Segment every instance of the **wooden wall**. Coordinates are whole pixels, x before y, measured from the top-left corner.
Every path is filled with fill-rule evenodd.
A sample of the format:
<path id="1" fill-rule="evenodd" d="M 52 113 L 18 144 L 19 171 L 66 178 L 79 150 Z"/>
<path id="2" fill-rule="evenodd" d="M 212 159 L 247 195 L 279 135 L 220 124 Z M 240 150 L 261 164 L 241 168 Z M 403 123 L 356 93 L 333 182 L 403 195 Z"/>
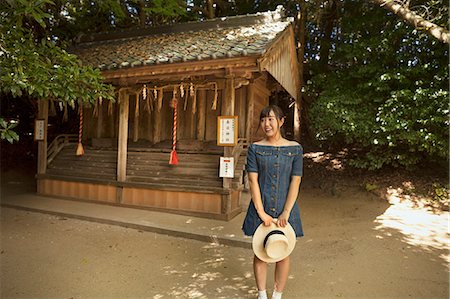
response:
<path id="1" fill-rule="evenodd" d="M 72 181 L 67 181 L 51 179 L 37 179 L 38 194 L 74 199 L 77 199 L 128 206 L 152 208 L 159 210 L 204 217 L 228 220 L 232 218 L 241 212 L 241 191 L 236 190 L 232 190 L 230 194 L 209 193 L 201 192 L 187 192 L 181 191 L 159 190 L 148 188 L 123 187 L 122 195 L 119 203 L 118 198 L 117 186 L 111 185 Z M 230 210 L 223 210 L 227 205 L 227 200 L 230 200 Z"/>
<path id="2" fill-rule="evenodd" d="M 251 132 L 250 136 L 249 141 L 252 142 L 262 139 L 264 135 L 263 131 L 259 128 L 260 124 L 260 119 L 259 121 L 260 113 L 263 108 L 269 105 L 269 99 L 270 93 L 265 86 L 265 82 L 257 80 L 252 86 L 253 90 L 254 102 L 253 100 L 254 106 L 252 116 Z"/>
<path id="3" fill-rule="evenodd" d="M 134 139 L 147 141 L 153 144 L 154 136 L 154 129 L 157 113 L 161 114 L 161 136 L 160 140 L 170 142 L 172 139 L 173 115 L 173 110 L 170 106 L 170 102 L 172 97 L 172 92 L 165 92 L 163 99 L 161 111 L 157 111 L 156 102 L 153 102 L 154 107 L 148 111 L 146 108 L 146 103 L 141 97 L 139 100 L 139 117 L 136 119 L 136 95 L 130 95 L 129 106 L 129 119 L 128 134 L 130 141 Z M 118 104 L 114 102 L 110 113 L 108 113 L 108 102 L 103 100 L 103 104 L 98 106 L 99 113 L 96 117 L 93 114 L 94 107 L 84 109 L 84 119 L 83 126 L 84 133 L 83 140 L 89 140 L 96 138 L 117 139 L 118 133 Z M 192 113 L 193 107 L 193 99 L 189 96 L 187 100 L 186 111 L 184 108 L 186 98 L 178 99 L 177 122 L 177 136 L 178 140 L 188 139 L 192 140 L 197 138 L 199 104 L 200 98 L 197 94 L 197 110 L 195 114 Z M 214 90 L 207 90 L 206 94 L 205 121 L 204 140 L 209 141 L 215 141 L 217 137 L 217 118 L 220 114 L 222 102 L 222 91 L 220 90 L 218 94 L 217 110 L 211 110 L 214 99 Z M 235 105 L 235 115 L 239 116 L 239 138 L 245 137 L 245 128 L 248 105 L 247 92 L 248 86 L 243 86 L 236 90 Z M 263 93 L 256 91 L 255 96 L 257 97 L 255 109 L 259 113 L 261 107 L 266 106 L 266 98 Z M 258 102 L 263 99 L 263 103 Z M 135 133 L 137 127 L 137 136 Z"/>

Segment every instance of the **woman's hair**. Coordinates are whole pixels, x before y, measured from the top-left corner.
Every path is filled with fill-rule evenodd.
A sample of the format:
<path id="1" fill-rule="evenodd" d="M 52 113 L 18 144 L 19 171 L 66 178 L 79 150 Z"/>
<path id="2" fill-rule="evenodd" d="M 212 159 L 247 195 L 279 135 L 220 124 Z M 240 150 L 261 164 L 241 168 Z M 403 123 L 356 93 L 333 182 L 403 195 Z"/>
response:
<path id="1" fill-rule="evenodd" d="M 286 117 L 284 113 L 280 107 L 276 105 L 269 105 L 262 109 L 261 113 L 260 114 L 260 122 L 263 118 L 271 116 L 270 115 L 270 112 L 273 111 L 276 118 L 277 118 L 277 122 L 279 126 L 281 136 L 284 137 L 285 137 L 285 132 L 284 127 L 280 127 L 280 120 L 281 120 Z M 258 126 L 257 131 L 257 133 L 260 127 L 261 126 Z"/>
<path id="2" fill-rule="evenodd" d="M 275 105 L 270 105 L 268 106 L 267 106 L 261 111 L 260 116 L 260 120 L 261 120 L 266 117 L 269 117 L 271 111 L 273 111 L 277 119 L 281 120 L 282 119 L 286 116 L 285 115 L 281 108 Z"/>

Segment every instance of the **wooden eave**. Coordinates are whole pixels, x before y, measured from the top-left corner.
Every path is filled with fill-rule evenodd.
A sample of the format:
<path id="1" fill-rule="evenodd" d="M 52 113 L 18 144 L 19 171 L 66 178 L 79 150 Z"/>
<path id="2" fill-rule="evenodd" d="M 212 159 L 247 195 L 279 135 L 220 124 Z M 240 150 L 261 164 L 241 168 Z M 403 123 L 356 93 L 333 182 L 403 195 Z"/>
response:
<path id="1" fill-rule="evenodd" d="M 260 55 L 251 56 L 209 60 L 204 60 L 165 64 L 158 64 L 146 66 L 101 71 L 106 82 L 118 85 L 144 83 L 150 81 L 155 81 L 188 78 L 192 76 L 218 75 L 220 77 L 228 76 L 230 72 L 236 76 L 246 77 L 250 73 L 259 72 L 258 63 L 258 59 Z"/>
<path id="2" fill-rule="evenodd" d="M 280 37 L 276 38 L 258 61 L 258 66 L 260 70 L 269 72 L 294 99 L 298 99 L 300 86 L 299 79 L 299 73 L 298 63 L 295 44 L 294 33 L 292 24 L 290 24 L 282 33 Z"/>

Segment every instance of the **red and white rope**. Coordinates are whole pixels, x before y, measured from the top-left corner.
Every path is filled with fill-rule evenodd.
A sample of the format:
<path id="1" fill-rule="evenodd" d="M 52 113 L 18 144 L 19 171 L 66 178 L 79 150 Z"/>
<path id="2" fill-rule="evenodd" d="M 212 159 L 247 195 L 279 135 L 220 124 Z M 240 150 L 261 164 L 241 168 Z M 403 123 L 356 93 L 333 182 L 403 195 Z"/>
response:
<path id="1" fill-rule="evenodd" d="M 80 117 L 79 130 L 78 143 L 80 143 L 81 145 L 82 141 L 83 125 L 83 110 L 82 105 L 81 103 L 79 109 Z"/>
<path id="2" fill-rule="evenodd" d="M 177 134 L 177 101 L 175 98 L 173 101 L 174 116 L 173 131 L 173 141 L 172 150 L 174 151 L 176 150 Z"/>

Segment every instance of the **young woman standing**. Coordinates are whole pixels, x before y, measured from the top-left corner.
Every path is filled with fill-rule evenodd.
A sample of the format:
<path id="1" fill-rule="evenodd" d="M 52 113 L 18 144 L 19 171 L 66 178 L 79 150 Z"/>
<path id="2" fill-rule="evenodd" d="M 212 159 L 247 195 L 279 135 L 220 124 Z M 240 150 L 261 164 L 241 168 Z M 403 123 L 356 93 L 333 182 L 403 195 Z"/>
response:
<path id="1" fill-rule="evenodd" d="M 296 199 L 298 195 L 301 180 L 303 164 L 303 150 L 300 144 L 294 141 L 290 141 L 282 137 L 281 129 L 285 119 L 284 114 L 278 106 L 270 105 L 262 110 L 260 116 L 260 129 L 265 133 L 265 138 L 250 145 L 248 149 L 246 170 L 247 170 L 252 198 L 243 225 L 244 235 L 253 236 L 259 225 L 270 226 L 273 221 L 279 227 L 285 228 L 288 223 L 293 227 L 296 237 L 302 237 L 303 233 L 299 209 Z M 275 284 L 272 299 L 280 299 L 288 278 L 290 262 L 289 256 L 280 261 L 276 262 L 275 271 Z M 266 285 L 267 273 L 267 264 L 255 255 L 253 267 L 258 293 L 258 299 L 267 299 Z"/>

